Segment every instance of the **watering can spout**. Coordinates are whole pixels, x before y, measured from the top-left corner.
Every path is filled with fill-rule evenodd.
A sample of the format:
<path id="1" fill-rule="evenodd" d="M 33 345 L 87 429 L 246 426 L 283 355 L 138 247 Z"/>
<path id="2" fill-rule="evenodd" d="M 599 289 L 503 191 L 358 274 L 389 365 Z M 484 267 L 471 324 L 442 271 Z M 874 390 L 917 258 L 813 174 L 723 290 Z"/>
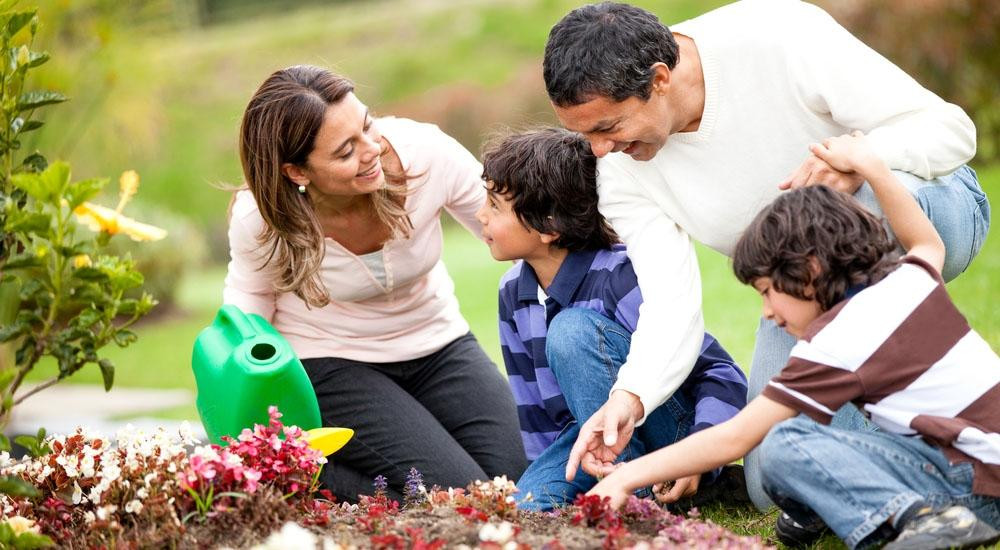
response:
<path id="1" fill-rule="evenodd" d="M 338 428 L 324 427 L 309 430 L 305 432 L 306 439 L 310 447 L 323 453 L 323 456 L 329 456 L 344 446 L 350 440 L 354 433 L 353 429 L 345 428 Z"/>

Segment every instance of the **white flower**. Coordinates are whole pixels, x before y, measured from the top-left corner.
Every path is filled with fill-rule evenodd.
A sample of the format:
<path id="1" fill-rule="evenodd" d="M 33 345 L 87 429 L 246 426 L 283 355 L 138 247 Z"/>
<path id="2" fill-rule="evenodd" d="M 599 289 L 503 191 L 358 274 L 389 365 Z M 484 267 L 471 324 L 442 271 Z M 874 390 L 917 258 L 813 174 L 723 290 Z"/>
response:
<path id="1" fill-rule="evenodd" d="M 96 520 L 96 516 L 94 512 L 92 511 L 87 511 L 85 512 L 84 513 L 84 518 L 86 523 L 92 523 Z"/>
<path id="2" fill-rule="evenodd" d="M 328 538 L 324 537 L 322 540 L 322 550 L 344 550 L 344 547 Z"/>
<path id="3" fill-rule="evenodd" d="M 144 488 L 140 488 L 136 491 L 136 495 L 138 499 L 146 499 L 148 496 L 149 492 L 147 488 L 143 487 Z"/>
<path id="4" fill-rule="evenodd" d="M 316 536 L 311 532 L 293 522 L 286 522 L 280 531 L 273 533 L 266 539 L 264 543 L 253 547 L 253 550 L 275 550 L 298 549 L 315 549 L 318 541 Z"/>
<path id="5" fill-rule="evenodd" d="M 81 488 L 77 482 L 74 482 L 74 489 L 72 495 L 72 503 L 75 505 L 80 504 L 83 496 Z"/>
<path id="6" fill-rule="evenodd" d="M 137 514 L 143 509 L 143 505 L 137 498 L 125 504 L 124 509 L 126 513 Z"/>
<path id="7" fill-rule="evenodd" d="M 96 513 L 97 519 L 104 521 L 108 519 L 110 514 L 114 513 L 117 509 L 117 506 L 108 504 L 110 505 L 102 506 L 97 508 Z"/>
<path id="8" fill-rule="evenodd" d="M 243 461 L 241 457 L 237 454 L 228 452 L 224 452 L 224 464 L 229 467 L 233 467 L 242 465 Z"/>
<path id="9" fill-rule="evenodd" d="M 37 475 L 36 480 L 39 484 L 40 483 L 44 482 L 47 477 L 55 471 L 49 464 L 45 464 Z"/>
<path id="10" fill-rule="evenodd" d="M 121 470 L 117 463 L 112 462 L 104 464 L 102 460 L 102 469 L 99 476 L 104 479 L 101 480 L 109 483 L 118 479 L 121 474 Z"/>
<path id="11" fill-rule="evenodd" d="M 186 445 L 194 445 L 201 442 L 194 436 L 194 433 L 191 424 L 187 421 L 183 421 L 178 431 L 182 443 Z"/>
<path id="12" fill-rule="evenodd" d="M 192 455 L 199 456 L 207 461 L 219 461 L 220 459 L 219 455 L 212 447 L 208 446 L 196 446 Z"/>
<path id="13" fill-rule="evenodd" d="M 83 477 L 90 477 L 94 476 L 95 472 L 95 463 L 94 456 L 90 454 L 85 453 L 83 458 L 80 462 L 80 471 Z"/>
<path id="14" fill-rule="evenodd" d="M 494 542 L 502 545 L 510 540 L 514 535 L 514 527 L 510 522 L 504 521 L 499 524 L 487 523 L 482 526 L 479 532 L 479 539 L 484 542 Z"/>
<path id="15" fill-rule="evenodd" d="M 61 455 L 56 458 L 56 463 L 63 467 L 66 475 L 71 478 L 76 477 L 79 475 L 78 467 L 79 461 L 78 457 L 74 455 Z"/>

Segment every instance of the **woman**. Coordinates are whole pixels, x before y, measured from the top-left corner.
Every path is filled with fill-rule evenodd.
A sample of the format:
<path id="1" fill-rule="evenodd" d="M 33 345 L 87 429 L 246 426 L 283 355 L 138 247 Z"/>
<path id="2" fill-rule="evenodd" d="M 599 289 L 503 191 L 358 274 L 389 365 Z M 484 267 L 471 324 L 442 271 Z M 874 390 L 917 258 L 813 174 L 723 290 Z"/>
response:
<path id="1" fill-rule="evenodd" d="M 466 149 L 432 125 L 396 118 L 376 119 L 354 94 L 352 82 L 318 67 L 296 66 L 275 72 L 256 91 L 245 111 L 240 134 L 241 159 L 248 190 L 237 191 L 232 207 L 229 233 L 231 256 L 223 300 L 269 319 L 300 357 L 317 393 L 324 425 L 352 427 L 356 434 L 325 469 L 323 481 L 339 499 L 353 501 L 361 494 L 371 494 L 373 477 L 386 476 L 392 496 L 398 498 L 410 467 L 420 470 L 427 485 L 464 486 L 471 481 L 505 474 L 515 480 L 526 466 L 514 402 L 499 371 L 482 350 L 459 311 L 452 282 L 441 260 L 441 209 L 445 209 L 477 236 L 481 230 L 474 214 L 484 200 L 480 165 Z"/>

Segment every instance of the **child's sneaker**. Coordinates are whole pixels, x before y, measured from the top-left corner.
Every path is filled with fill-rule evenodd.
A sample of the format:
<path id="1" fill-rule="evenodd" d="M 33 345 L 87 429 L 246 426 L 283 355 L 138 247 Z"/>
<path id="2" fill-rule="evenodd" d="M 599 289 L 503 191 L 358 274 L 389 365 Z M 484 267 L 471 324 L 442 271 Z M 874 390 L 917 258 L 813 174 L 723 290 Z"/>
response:
<path id="1" fill-rule="evenodd" d="M 952 506 L 941 511 L 923 510 L 907 522 L 896 539 L 884 547 L 884 550 L 895 550 L 904 549 L 925 550 L 975 547 L 1000 540 L 1000 532 L 978 519 L 972 511 L 962 506 Z"/>
<path id="2" fill-rule="evenodd" d="M 782 511 L 776 522 L 775 529 L 775 533 L 779 541 L 789 548 L 798 548 L 807 546 L 816 541 L 828 531 L 827 525 L 817 516 L 811 521 L 806 524 L 800 524 L 786 513 Z"/>

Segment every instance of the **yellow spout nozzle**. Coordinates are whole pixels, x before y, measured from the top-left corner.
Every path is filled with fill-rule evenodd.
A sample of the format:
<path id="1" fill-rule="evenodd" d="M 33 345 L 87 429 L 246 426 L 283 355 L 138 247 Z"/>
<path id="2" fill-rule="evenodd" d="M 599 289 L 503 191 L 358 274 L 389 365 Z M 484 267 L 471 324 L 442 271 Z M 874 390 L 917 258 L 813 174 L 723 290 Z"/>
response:
<path id="1" fill-rule="evenodd" d="M 347 428 L 325 427 L 308 430 L 304 434 L 310 447 L 314 449 L 322 452 L 324 456 L 329 456 L 344 446 L 350 440 L 354 433 L 352 429 Z"/>

